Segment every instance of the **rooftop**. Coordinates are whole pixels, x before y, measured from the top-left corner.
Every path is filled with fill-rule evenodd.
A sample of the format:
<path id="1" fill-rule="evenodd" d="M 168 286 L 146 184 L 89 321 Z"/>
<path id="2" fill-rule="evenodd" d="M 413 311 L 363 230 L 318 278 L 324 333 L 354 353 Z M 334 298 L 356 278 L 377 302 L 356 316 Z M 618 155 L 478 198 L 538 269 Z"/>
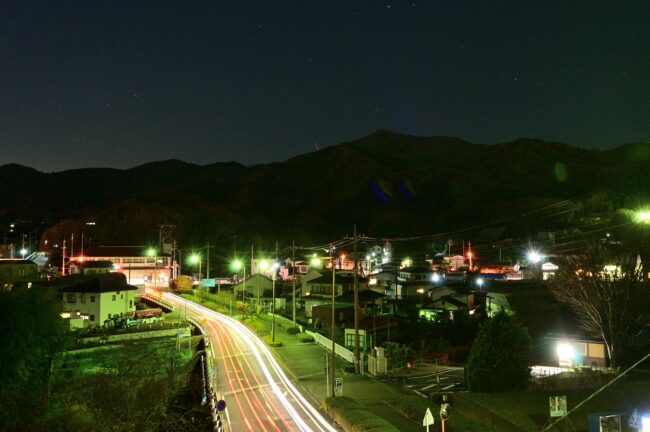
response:
<path id="1" fill-rule="evenodd" d="M 72 286 L 60 289 L 59 291 L 65 293 L 98 293 L 122 291 L 133 290 L 137 290 L 138 288 L 127 283 L 126 276 L 121 273 L 108 273 L 94 278 L 77 283 Z"/>

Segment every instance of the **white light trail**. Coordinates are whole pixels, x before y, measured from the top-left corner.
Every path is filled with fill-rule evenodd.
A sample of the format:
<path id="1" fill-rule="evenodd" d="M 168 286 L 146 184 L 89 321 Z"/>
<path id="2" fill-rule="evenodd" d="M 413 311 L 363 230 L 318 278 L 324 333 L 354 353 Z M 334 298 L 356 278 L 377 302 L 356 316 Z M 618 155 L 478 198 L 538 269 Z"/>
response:
<path id="1" fill-rule="evenodd" d="M 287 393 L 294 398 L 295 404 L 313 423 L 317 427 L 316 431 L 327 432 L 336 432 L 336 430 L 305 398 L 286 375 L 264 342 L 241 322 L 205 307 L 189 301 L 174 294 L 165 292 L 163 296 L 176 303 L 186 302 L 186 308 L 192 310 L 199 315 L 206 316 L 225 325 L 239 335 L 249 348 L 257 361 L 274 393 L 282 405 L 301 430 L 306 432 L 314 430 L 307 424 L 294 405 L 287 397 Z M 273 377 L 272 371 L 276 374 L 282 385 L 288 391 L 282 391 L 277 382 Z"/>

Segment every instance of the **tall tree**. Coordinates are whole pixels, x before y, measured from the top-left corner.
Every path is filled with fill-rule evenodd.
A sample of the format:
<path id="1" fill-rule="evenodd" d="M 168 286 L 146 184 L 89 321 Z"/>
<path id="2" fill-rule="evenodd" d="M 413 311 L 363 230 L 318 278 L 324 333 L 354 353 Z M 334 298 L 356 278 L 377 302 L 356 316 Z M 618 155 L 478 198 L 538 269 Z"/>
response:
<path id="1" fill-rule="evenodd" d="M 517 322 L 514 317 L 501 310 L 490 320 L 485 322 L 480 328 L 468 361 L 467 374 L 467 384 L 470 391 L 481 392 L 496 392 L 517 390 L 525 388 L 530 377 L 530 366 L 531 342 L 527 329 Z"/>
<path id="2" fill-rule="evenodd" d="M 649 301 L 648 296 L 649 282 L 643 278 L 643 271 L 635 252 L 597 244 L 587 246 L 582 253 L 566 257 L 559 263 L 559 271 L 550 285 L 553 294 L 561 301 L 567 304 L 575 314 L 581 326 L 593 336 L 602 339 L 606 346 L 611 366 L 616 367 L 625 362 L 632 352 L 635 335 L 640 334 Z"/>

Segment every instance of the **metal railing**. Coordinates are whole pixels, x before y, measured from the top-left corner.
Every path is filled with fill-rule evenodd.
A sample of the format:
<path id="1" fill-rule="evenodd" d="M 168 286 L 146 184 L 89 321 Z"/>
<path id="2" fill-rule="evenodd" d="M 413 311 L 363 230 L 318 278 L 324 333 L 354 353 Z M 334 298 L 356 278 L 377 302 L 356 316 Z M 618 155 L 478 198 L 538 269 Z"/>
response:
<path id="1" fill-rule="evenodd" d="M 332 345 L 332 341 L 326 337 L 320 334 L 309 331 L 305 331 L 305 333 L 313 337 L 316 342 L 331 352 Z M 354 364 L 354 353 L 346 348 L 338 344 L 335 344 L 335 354 L 347 361 Z"/>

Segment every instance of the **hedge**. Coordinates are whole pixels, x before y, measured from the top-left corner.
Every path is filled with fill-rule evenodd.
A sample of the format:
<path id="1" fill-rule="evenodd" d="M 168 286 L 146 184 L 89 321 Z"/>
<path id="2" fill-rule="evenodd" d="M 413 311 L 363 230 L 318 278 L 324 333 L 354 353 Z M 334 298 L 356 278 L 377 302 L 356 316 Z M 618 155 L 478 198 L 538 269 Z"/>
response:
<path id="1" fill-rule="evenodd" d="M 399 432 L 399 430 L 382 418 L 371 412 L 362 404 L 348 397 L 342 396 L 343 397 L 327 398 L 324 401 L 324 410 L 348 432 Z"/>

